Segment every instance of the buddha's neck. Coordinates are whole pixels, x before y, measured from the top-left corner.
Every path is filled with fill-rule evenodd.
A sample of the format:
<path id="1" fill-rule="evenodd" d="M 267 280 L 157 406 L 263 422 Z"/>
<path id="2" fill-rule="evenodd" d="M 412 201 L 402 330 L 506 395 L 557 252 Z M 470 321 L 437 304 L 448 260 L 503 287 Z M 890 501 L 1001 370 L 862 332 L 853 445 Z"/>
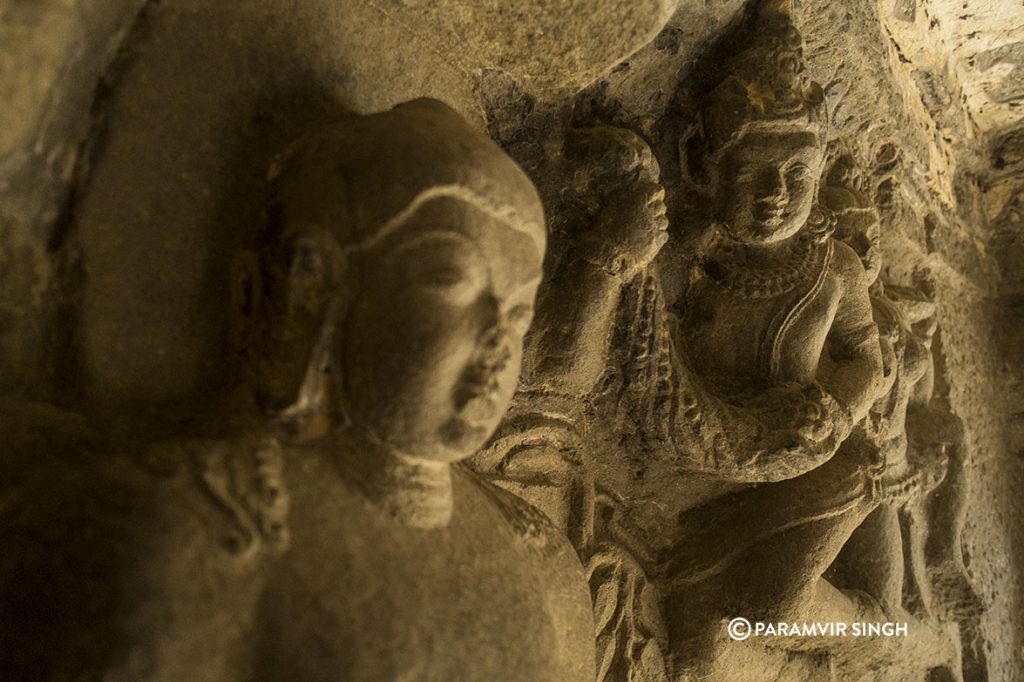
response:
<path id="1" fill-rule="evenodd" d="M 431 461 L 408 456 L 396 451 L 365 430 L 352 428 L 347 431 L 344 445 L 338 455 L 344 458 L 344 469 L 354 475 L 367 496 L 387 514 L 403 525 L 419 528 L 436 528 L 446 526 L 451 518 L 453 507 L 451 468 L 448 463 Z"/>

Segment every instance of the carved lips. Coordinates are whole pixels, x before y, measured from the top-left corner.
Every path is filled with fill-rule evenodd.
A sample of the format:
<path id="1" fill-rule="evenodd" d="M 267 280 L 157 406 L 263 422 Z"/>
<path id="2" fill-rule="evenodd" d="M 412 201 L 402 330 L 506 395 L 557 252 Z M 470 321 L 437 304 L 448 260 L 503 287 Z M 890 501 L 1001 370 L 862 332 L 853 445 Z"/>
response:
<path id="1" fill-rule="evenodd" d="M 468 422 L 477 424 L 491 420 L 506 407 L 500 403 L 501 376 L 508 365 L 511 355 L 509 348 L 504 342 L 506 334 L 502 328 L 497 327 L 485 337 L 483 351 L 476 361 L 466 368 L 455 391 L 455 404 L 461 418 Z"/>
<path id="2" fill-rule="evenodd" d="M 777 226 L 783 222 L 786 212 L 788 202 L 785 198 L 779 197 L 771 197 L 769 198 L 759 199 L 754 202 L 754 216 L 757 221 L 768 225 Z"/>

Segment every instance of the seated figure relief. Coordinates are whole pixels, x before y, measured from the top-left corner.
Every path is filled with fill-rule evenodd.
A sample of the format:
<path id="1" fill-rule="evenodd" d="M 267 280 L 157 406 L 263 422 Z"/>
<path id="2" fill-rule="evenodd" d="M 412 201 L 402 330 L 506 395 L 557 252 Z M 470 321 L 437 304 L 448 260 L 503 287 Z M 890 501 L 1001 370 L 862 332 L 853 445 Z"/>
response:
<path id="1" fill-rule="evenodd" d="M 3 679 L 216 680 L 593 680 L 593 619 L 584 574 L 572 547 L 542 514 L 459 465 L 483 445 L 502 418 L 518 378 L 523 335 L 531 322 L 546 238 L 541 204 L 529 179 L 500 149 L 441 102 L 418 99 L 381 114 L 351 118 L 301 138 L 270 166 L 268 225 L 256 250 L 237 259 L 237 332 L 250 389 L 214 436 L 152 443 L 121 441 L 91 432 L 70 416 L 13 416 L 17 467 L 3 471 L 3 546 L 0 598 L 4 613 L 23 617 L 0 624 L 6 647 L 0 658 Z"/>
<path id="2" fill-rule="evenodd" d="M 893 280 L 880 263 L 880 210 L 897 200 L 895 145 L 877 148 L 874 188 L 858 175 L 853 153 L 829 157 L 826 95 L 807 73 L 791 0 L 751 0 L 737 14 L 706 67 L 672 99 L 664 121 L 641 117 L 633 130 L 596 121 L 630 118 L 614 106 L 577 108 L 574 127 L 546 129 L 564 110 L 520 87 L 504 92 L 504 71 L 479 87 L 484 106 L 525 109 L 487 120 L 541 182 L 555 183 L 549 226 L 532 180 L 490 139 L 440 101 L 423 99 L 316 128 L 281 151 L 266 167 L 266 213 L 256 238 L 232 258 L 223 394 L 201 396 L 196 412 L 149 422 L 108 405 L 79 405 L 81 412 L 0 398 L 0 548 L 0 680 L 421 680 L 658 682 L 727 679 L 883 679 L 888 665 L 931 679 L 986 679 L 983 605 L 968 577 L 962 546 L 968 440 L 944 385 L 937 305 L 927 277 Z M 731 642 L 726 624 L 734 616 L 768 623 L 909 622 L 912 638 L 785 637 Z M 689 34 L 674 23 L 651 48 L 674 57 Z M 619 70 L 644 84 L 651 51 Z"/>
<path id="3" fill-rule="evenodd" d="M 882 467 L 877 451 L 853 437 L 885 388 L 881 349 L 868 291 L 870 281 L 855 251 L 832 237 L 833 220 L 816 199 L 825 163 L 826 123 L 822 90 L 803 74 L 802 44 L 786 2 L 763 2 L 703 102 L 701 139 L 682 146 L 701 152 L 683 160 L 683 168 L 701 168 L 708 179 L 701 198 L 708 237 L 692 269 L 651 264 L 665 240 L 665 209 L 657 164 L 639 137 L 625 131 L 598 127 L 570 138 L 567 153 L 589 155 L 594 167 L 619 171 L 618 182 L 592 183 L 591 226 L 578 234 L 541 300 L 531 359 L 510 420 L 477 464 L 489 477 L 546 509 L 572 538 L 588 567 L 595 602 L 599 675 L 603 679 L 658 679 L 713 674 L 726 640 L 725 621 L 736 615 L 769 622 L 886 620 L 880 603 L 863 592 L 840 589 L 822 577 L 852 533 L 879 503 Z M 826 638 L 813 641 L 779 640 L 777 646 L 812 652 L 842 644 Z M 690 276 L 681 286 L 664 279 L 679 272 Z M 606 189 L 629 186 L 628 199 Z"/>
<path id="4" fill-rule="evenodd" d="M 984 655 L 978 640 L 978 622 L 984 607 L 966 575 L 960 540 L 962 522 L 966 457 L 963 427 L 935 388 L 936 370 L 932 347 L 937 328 L 936 307 L 926 279 L 911 288 L 890 283 L 882 276 L 879 249 L 880 217 L 874 206 L 882 206 L 893 184 L 892 171 L 898 160 L 898 150 L 888 142 L 875 153 L 874 170 L 882 176 L 872 200 L 866 179 L 849 153 L 840 154 L 829 171 L 821 197 L 837 217 L 836 237 L 849 244 L 861 259 L 870 280 L 873 312 L 880 334 L 886 388 L 873 405 L 861 436 L 876 449 L 882 466 L 880 504 L 853 533 L 829 573 L 832 581 L 866 592 L 879 601 L 890 618 L 911 622 L 916 632 L 942 624 L 953 625 L 935 636 L 961 639 L 960 661 L 955 660 L 956 645 L 947 641 L 939 649 L 924 651 L 920 661 L 904 660 L 904 665 L 946 666 L 954 679 L 960 675 L 953 670 L 977 673 L 985 668 Z"/>

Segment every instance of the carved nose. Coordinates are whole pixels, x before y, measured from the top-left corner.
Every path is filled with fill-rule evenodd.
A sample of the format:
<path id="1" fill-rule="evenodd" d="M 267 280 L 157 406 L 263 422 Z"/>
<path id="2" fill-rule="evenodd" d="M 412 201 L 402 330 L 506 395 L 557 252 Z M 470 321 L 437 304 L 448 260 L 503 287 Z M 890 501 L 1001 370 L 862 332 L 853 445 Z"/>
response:
<path id="1" fill-rule="evenodd" d="M 785 196 L 786 190 L 785 179 L 781 170 L 776 168 L 767 168 L 760 174 L 758 184 L 759 194 L 762 200 L 773 201 L 781 201 Z"/>
<path id="2" fill-rule="evenodd" d="M 508 325 L 504 315 L 498 315 L 495 324 L 491 325 L 483 334 L 480 340 L 479 353 L 479 368 L 489 377 L 505 368 L 511 357 L 511 351 L 509 343 Z"/>
<path id="3" fill-rule="evenodd" d="M 508 315 L 502 311 L 499 302 L 492 297 L 489 302 L 488 311 L 490 318 L 480 338 L 480 346 L 487 352 L 492 352 L 498 351 L 507 344 L 509 325 Z"/>
<path id="4" fill-rule="evenodd" d="M 493 350 L 502 345 L 504 339 L 506 326 L 503 319 L 499 317 L 496 322 L 488 327 L 481 337 L 481 346 L 487 350 Z"/>

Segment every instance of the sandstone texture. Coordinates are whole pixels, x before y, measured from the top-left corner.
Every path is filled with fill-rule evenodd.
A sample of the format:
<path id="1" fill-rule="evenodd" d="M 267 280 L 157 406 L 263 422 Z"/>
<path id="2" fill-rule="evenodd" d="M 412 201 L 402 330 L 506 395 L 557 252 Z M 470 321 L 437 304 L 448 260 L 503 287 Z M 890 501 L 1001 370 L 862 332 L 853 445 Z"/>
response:
<path id="1" fill-rule="evenodd" d="M 0 547 L 0 666 L 0 679 L 711 680 L 1024 680 L 1024 36 L 1024 6 L 1009 0 L 238 0 L 8 0 L 0 5 Z M 729 637 L 725 625 L 736 616 L 763 622 L 906 622 L 908 637 Z"/>

